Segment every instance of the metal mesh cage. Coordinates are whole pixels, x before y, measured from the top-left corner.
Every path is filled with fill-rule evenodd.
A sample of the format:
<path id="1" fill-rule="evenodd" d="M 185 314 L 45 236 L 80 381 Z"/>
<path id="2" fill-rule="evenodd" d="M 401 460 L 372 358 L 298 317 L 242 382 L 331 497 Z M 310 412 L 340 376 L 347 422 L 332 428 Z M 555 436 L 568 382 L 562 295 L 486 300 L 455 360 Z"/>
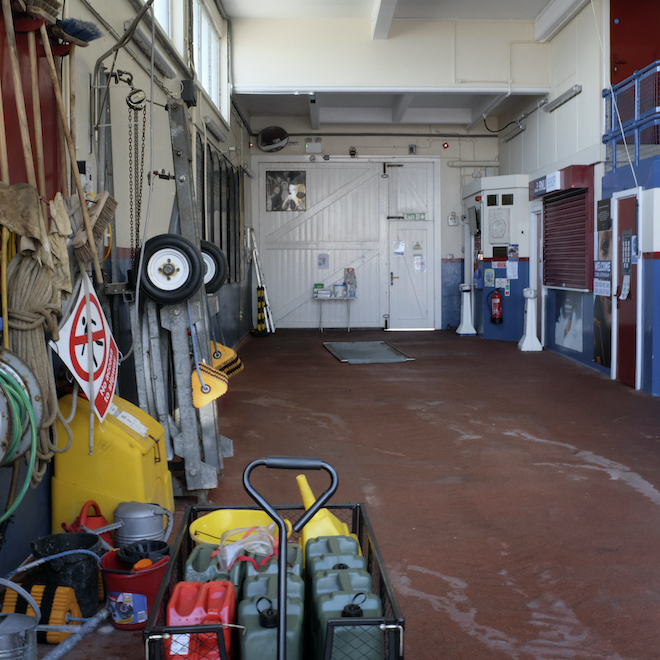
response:
<path id="1" fill-rule="evenodd" d="M 310 629 L 305 630 L 305 660 L 402 660 L 404 620 L 395 597 L 366 512 L 361 504 L 325 505 L 333 514 L 348 526 L 357 537 L 372 580 L 372 592 L 380 597 L 382 605 L 382 617 L 365 619 L 330 619 L 327 626 L 325 651 L 314 649 Z M 223 626 L 219 624 L 199 626 L 167 626 L 167 604 L 176 584 L 183 578 L 186 561 L 195 546 L 187 530 L 190 523 L 207 513 L 224 507 L 188 507 L 172 551 L 169 563 L 147 625 L 143 633 L 147 660 L 183 660 L 189 658 L 196 660 L 223 660 L 227 658 L 223 637 Z M 302 506 L 276 506 L 279 514 L 293 522 L 303 514 Z M 237 628 L 232 631 L 233 660 L 241 660 L 239 637 L 241 631 Z M 289 541 L 300 540 L 300 533 L 292 532 Z M 230 507 L 234 509 L 256 509 L 256 507 Z M 176 651 L 186 651 L 186 655 Z M 273 648 L 273 660 L 276 652 Z"/>
<path id="2" fill-rule="evenodd" d="M 616 98 L 620 120 L 623 125 L 635 120 L 636 116 L 635 111 L 635 86 L 634 83 L 618 91 Z"/>
<path id="3" fill-rule="evenodd" d="M 660 156 L 660 126 L 657 124 L 653 124 L 639 130 L 639 160 Z"/>
<path id="4" fill-rule="evenodd" d="M 611 172 L 614 166 L 613 159 L 613 147 L 611 142 L 606 145 L 606 150 L 605 173 Z"/>
<path id="5" fill-rule="evenodd" d="M 660 71 L 653 71 L 648 75 L 639 79 L 639 113 L 641 119 L 649 114 L 658 112 L 660 108 Z"/>

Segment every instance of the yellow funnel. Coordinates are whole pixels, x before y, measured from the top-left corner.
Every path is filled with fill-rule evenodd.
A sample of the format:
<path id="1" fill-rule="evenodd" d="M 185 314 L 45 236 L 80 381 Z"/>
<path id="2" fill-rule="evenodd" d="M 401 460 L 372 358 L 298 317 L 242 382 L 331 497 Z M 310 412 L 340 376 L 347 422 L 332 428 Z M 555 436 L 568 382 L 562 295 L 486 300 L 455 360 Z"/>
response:
<path id="1" fill-rule="evenodd" d="M 309 539 L 325 536 L 352 536 L 357 539 L 355 535 L 351 533 L 348 525 L 340 520 L 326 508 L 321 508 L 303 528 L 302 533 L 302 544 L 304 549 Z M 304 506 L 306 510 L 310 509 L 316 500 L 305 475 L 299 475 L 296 477 L 303 501 Z"/>

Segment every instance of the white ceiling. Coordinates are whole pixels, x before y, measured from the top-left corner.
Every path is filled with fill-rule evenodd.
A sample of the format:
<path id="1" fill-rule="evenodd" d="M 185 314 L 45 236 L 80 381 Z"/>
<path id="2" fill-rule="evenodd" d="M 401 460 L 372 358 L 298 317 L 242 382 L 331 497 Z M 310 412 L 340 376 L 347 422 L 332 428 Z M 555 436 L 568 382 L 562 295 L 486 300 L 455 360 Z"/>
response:
<path id="1" fill-rule="evenodd" d="M 253 117 L 309 117 L 311 129 L 323 129 L 323 124 L 456 124 L 471 127 L 484 111 L 491 108 L 489 114 L 497 116 L 506 110 L 512 100 L 484 89 L 484 93 L 429 93 L 395 94 L 360 92 L 348 92 L 316 93 L 313 106 L 307 95 L 234 94 L 234 100 L 241 113 L 249 120 Z M 419 20 L 488 19 L 500 19 L 535 20 L 553 0 L 220 0 L 228 18 L 281 18 L 289 16 L 300 18 L 358 18 L 371 19 L 374 39 L 387 38 L 392 21 L 399 19 Z M 568 0 L 574 4 L 580 0 Z"/>
<path id="2" fill-rule="evenodd" d="M 466 19 L 507 19 L 534 20 L 548 4 L 550 0 L 395 0 L 393 19 L 416 19 L 439 20 Z M 222 5 L 229 17 L 244 18 L 283 18 L 289 16 L 300 18 L 370 18 L 374 9 L 375 0 L 222 0 Z"/>

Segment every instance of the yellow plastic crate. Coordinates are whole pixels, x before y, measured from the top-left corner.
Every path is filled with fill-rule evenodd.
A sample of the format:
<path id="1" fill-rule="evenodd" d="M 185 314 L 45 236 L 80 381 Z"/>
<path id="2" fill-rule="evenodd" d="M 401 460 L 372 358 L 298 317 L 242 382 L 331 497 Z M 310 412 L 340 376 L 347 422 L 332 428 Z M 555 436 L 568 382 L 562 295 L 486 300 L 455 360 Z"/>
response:
<path id="1" fill-rule="evenodd" d="M 163 426 L 144 411 L 118 396 L 113 396 L 113 403 L 117 408 L 114 415 L 109 412 L 102 426 L 95 417 L 93 454 L 89 456 L 89 401 L 78 396 L 76 415 L 71 423 L 74 438 L 72 447 L 67 452 L 54 455 L 54 476 L 51 483 L 52 511 L 52 533 L 62 532 L 61 523 L 71 524 L 80 513 L 82 507 L 89 499 L 97 502 L 105 518 L 112 523 L 114 511 L 118 504 L 125 501 L 153 502 L 174 511 L 172 480 L 167 461 Z M 63 415 L 67 417 L 71 409 L 72 396 L 68 395 L 59 400 Z M 63 427 L 58 422 L 59 446 L 65 446 L 67 437 Z"/>

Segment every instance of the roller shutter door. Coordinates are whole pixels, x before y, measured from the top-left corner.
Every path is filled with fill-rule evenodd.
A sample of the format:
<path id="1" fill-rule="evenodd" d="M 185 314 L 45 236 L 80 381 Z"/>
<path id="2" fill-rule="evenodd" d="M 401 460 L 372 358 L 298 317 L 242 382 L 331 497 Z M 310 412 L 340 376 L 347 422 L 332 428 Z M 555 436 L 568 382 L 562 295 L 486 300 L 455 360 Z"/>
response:
<path id="1" fill-rule="evenodd" d="M 543 205 L 543 230 L 544 286 L 566 288 L 591 290 L 590 276 L 593 256 L 592 236 L 588 210 L 588 189 L 572 189 L 544 197 Z"/>

